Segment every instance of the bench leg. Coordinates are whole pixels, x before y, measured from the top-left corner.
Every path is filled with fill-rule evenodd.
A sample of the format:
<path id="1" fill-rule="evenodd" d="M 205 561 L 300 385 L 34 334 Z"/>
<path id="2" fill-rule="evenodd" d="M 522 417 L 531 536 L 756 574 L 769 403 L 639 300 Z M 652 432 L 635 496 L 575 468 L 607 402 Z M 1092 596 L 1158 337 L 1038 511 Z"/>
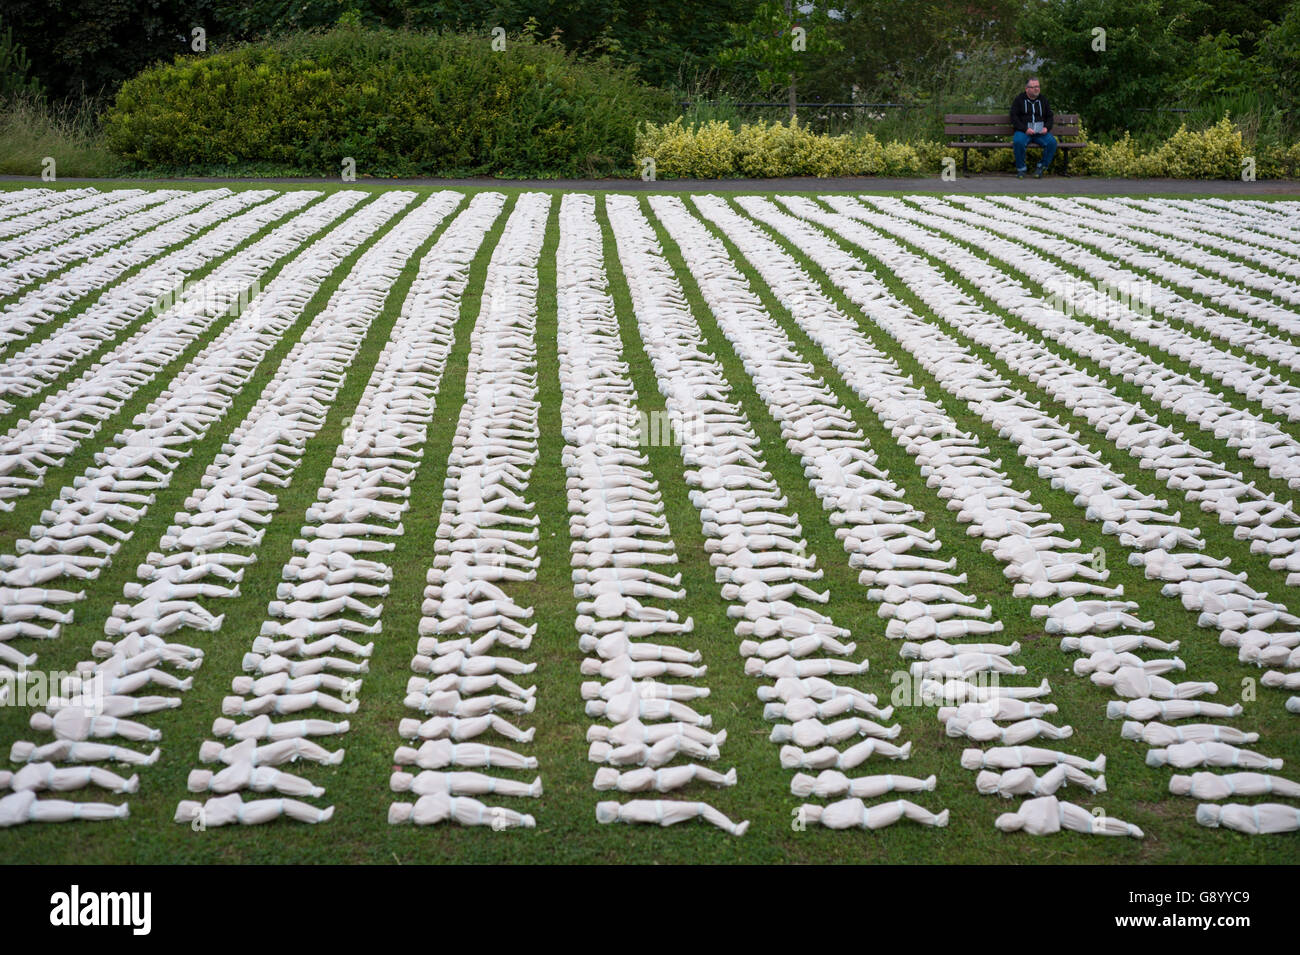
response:
<path id="1" fill-rule="evenodd" d="M 964 179 L 968 173 L 968 159 L 969 149 L 963 149 L 963 159 L 962 170 Z"/>

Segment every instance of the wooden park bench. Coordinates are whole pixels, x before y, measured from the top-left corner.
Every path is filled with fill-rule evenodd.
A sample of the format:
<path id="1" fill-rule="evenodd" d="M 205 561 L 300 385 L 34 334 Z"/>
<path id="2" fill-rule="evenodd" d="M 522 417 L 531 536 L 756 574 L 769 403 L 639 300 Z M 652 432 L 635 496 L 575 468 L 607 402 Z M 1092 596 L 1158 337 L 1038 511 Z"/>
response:
<path id="1" fill-rule="evenodd" d="M 948 146 L 962 149 L 963 160 L 962 167 L 963 174 L 967 173 L 969 149 L 980 149 L 1011 148 L 1013 128 L 1008 113 L 998 114 L 946 114 L 944 118 L 944 134 L 950 139 Z M 1051 132 L 1057 139 L 1063 166 L 1063 173 L 1068 174 L 1068 163 L 1070 150 L 1082 148 L 1088 144 L 1081 140 L 1079 115 L 1075 114 L 1055 114 Z"/>

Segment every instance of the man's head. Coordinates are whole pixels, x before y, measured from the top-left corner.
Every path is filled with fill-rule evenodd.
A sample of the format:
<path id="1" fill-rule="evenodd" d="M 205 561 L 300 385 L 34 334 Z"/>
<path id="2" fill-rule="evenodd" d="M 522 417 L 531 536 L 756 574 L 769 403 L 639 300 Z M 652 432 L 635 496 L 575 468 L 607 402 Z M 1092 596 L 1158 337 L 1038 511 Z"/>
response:
<path id="1" fill-rule="evenodd" d="M 1032 77 L 1027 82 L 1025 89 L 1026 95 L 1031 99 L 1035 99 L 1039 96 L 1040 90 L 1040 83 L 1038 77 Z"/>

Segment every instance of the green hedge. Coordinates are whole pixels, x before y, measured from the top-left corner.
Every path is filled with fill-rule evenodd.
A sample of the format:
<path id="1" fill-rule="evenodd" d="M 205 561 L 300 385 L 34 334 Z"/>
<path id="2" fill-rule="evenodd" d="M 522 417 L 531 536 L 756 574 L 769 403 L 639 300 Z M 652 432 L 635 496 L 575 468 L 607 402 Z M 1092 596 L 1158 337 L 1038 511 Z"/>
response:
<path id="1" fill-rule="evenodd" d="M 198 56 L 188 56 L 146 70 L 123 85 L 105 120 L 107 143 L 120 156 L 142 167 L 202 168 L 259 165 L 285 166 L 304 174 L 338 175 L 344 157 L 354 158 L 358 176 L 473 175 L 568 177 L 630 173 L 637 122 L 663 113 L 670 103 L 667 94 L 639 83 L 633 74 L 602 61 L 579 61 L 552 44 L 512 37 L 501 52 L 494 51 L 489 37 L 340 27 L 328 32 L 307 33 Z"/>
<path id="2" fill-rule="evenodd" d="M 923 173 L 924 165 L 916 150 L 907 144 L 892 142 L 883 145 L 870 134 L 833 136 L 813 133 L 793 120 L 788 124 L 759 122 L 740 125 L 738 130 L 720 119 L 697 125 L 684 125 L 680 117 L 668 124 L 646 123 L 637 138 L 637 157 L 654 159 L 657 178 L 720 178 L 733 177 L 774 178 L 790 176 L 832 177 L 850 175 L 908 176 Z"/>
<path id="3" fill-rule="evenodd" d="M 680 118 L 668 124 L 645 123 L 637 138 L 637 156 L 654 158 L 656 175 L 662 178 L 773 178 L 789 176 L 911 176 L 939 174 L 946 158 L 953 158 L 956 170 L 961 170 L 962 151 L 941 141 L 925 140 L 916 143 L 880 142 L 870 134 L 838 135 L 813 134 L 793 121 L 788 125 L 757 123 L 736 127 L 719 120 L 685 126 Z M 1244 158 L 1254 157 L 1257 179 L 1300 176 L 1300 143 L 1287 148 L 1273 145 L 1256 150 L 1243 141 L 1242 133 L 1226 116 L 1211 128 L 1193 131 L 1183 127 L 1163 143 L 1145 151 L 1127 135 L 1112 144 L 1094 144 L 1072 153 L 1069 164 L 1070 173 L 1117 178 L 1237 179 L 1242 175 Z M 1014 171 L 1013 152 L 1009 149 L 969 151 L 970 173 Z M 1054 167 L 1060 170 L 1063 160 L 1059 154 Z"/>

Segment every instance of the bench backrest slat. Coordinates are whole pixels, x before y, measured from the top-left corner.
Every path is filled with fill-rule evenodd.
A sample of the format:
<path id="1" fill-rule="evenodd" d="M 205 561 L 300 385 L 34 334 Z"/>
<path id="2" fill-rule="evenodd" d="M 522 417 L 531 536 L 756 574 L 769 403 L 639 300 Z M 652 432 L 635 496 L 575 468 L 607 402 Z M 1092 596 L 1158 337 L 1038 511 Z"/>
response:
<path id="1" fill-rule="evenodd" d="M 980 136 L 997 135 L 1010 136 L 1012 129 L 1009 114 L 945 114 L 944 119 L 944 134 L 950 136 Z M 1079 135 L 1080 115 L 1063 113 L 1054 115 L 1053 132 L 1058 137 Z"/>

